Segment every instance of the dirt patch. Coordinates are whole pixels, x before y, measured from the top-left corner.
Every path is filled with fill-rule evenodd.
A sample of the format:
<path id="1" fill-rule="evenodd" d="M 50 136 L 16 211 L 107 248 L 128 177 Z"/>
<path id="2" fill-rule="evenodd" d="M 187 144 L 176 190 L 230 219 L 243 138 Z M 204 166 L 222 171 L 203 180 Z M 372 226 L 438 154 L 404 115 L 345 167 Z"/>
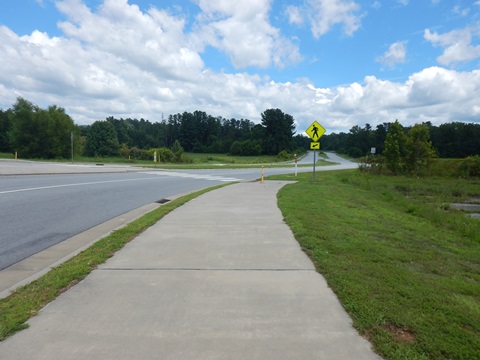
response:
<path id="1" fill-rule="evenodd" d="M 76 279 L 74 280 L 73 280 L 66 286 L 64 288 L 60 289 L 58 293 L 59 295 L 64 293 L 74 286 L 80 282 L 80 280 Z"/>
<path id="2" fill-rule="evenodd" d="M 381 328 L 393 335 L 396 341 L 400 343 L 411 343 L 415 341 L 416 341 L 416 336 L 410 331 L 406 328 L 404 327 L 400 328 L 393 324 L 387 324 L 382 326 L 381 327 Z"/>
<path id="3" fill-rule="evenodd" d="M 416 341 L 416 337 L 414 333 L 409 330 L 405 327 L 399 327 L 393 324 L 389 323 L 384 325 L 379 326 L 375 326 L 374 329 L 370 329 L 365 331 L 361 336 L 370 342 L 373 342 L 374 332 L 380 329 L 384 330 L 393 335 L 394 339 L 397 343 L 412 343 Z"/>

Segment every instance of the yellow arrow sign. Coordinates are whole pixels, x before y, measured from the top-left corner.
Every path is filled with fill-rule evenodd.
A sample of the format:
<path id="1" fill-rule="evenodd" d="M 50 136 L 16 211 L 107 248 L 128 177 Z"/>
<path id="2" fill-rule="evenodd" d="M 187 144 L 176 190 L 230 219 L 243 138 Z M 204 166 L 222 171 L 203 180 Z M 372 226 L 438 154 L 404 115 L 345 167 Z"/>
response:
<path id="1" fill-rule="evenodd" d="M 310 145 L 310 149 L 313 150 L 319 150 L 320 148 L 320 142 L 311 142 Z"/>
<path id="2" fill-rule="evenodd" d="M 312 138 L 313 141 L 317 142 L 319 139 L 326 131 L 317 121 L 314 121 L 305 132 L 306 132 L 308 136 Z"/>

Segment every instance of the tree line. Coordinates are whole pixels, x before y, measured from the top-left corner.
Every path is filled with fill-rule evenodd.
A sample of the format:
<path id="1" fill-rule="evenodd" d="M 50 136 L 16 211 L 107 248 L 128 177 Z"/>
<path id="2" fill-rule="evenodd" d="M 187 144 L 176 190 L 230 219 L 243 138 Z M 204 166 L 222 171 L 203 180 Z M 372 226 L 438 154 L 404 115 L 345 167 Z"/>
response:
<path id="1" fill-rule="evenodd" d="M 69 158 L 71 150 L 71 134 L 73 133 L 75 154 L 98 157 L 111 156 L 126 156 L 143 157 L 151 149 L 170 149 L 173 155 L 181 151 L 207 153 L 229 153 L 233 155 L 276 155 L 282 151 L 291 152 L 299 148 L 306 148 L 306 139 L 299 135 L 295 136 L 295 122 L 293 117 L 279 109 L 267 109 L 261 115 L 261 124 L 256 124 L 247 119 L 228 119 L 212 116 L 202 111 L 188 112 L 174 114 L 159 122 L 153 122 L 143 119 L 118 119 L 111 117 L 97 121 L 90 125 L 77 126 L 63 108 L 51 106 L 47 109 L 43 109 L 22 98 L 18 98 L 12 108 L 5 111 L 0 110 L 0 152 L 18 152 L 23 158 Z"/>
<path id="2" fill-rule="evenodd" d="M 283 151 L 300 153 L 309 147 L 310 139 L 301 135 L 295 135 L 295 123 L 293 117 L 279 109 L 267 109 L 261 115 L 261 122 L 256 124 L 247 119 L 229 119 L 212 116 L 202 111 L 187 112 L 171 115 L 159 122 L 153 122 L 143 119 L 120 118 L 108 117 L 88 125 L 77 126 L 64 109 L 54 105 L 43 109 L 22 98 L 18 98 L 12 108 L 4 111 L 0 109 L 0 152 L 18 153 L 22 158 L 69 158 L 71 151 L 71 137 L 73 133 L 74 154 L 78 155 L 95 156 L 117 156 L 152 159 L 153 149 L 163 149 L 164 157 L 178 161 L 181 151 L 207 153 L 225 153 L 248 156 L 257 155 L 276 155 Z M 422 124 L 422 133 L 431 143 L 432 151 L 438 156 L 444 158 L 462 158 L 480 154 L 480 124 L 455 122 L 435 126 L 428 122 Z M 321 138 L 321 149 L 334 151 L 356 157 L 369 155 L 374 147 L 376 155 L 384 155 L 387 138 L 393 127 L 399 127 L 406 136 L 414 127 L 403 127 L 397 121 L 393 123 L 382 123 L 373 128 L 367 123 L 365 127 L 353 126 L 348 133 L 332 133 Z"/>
<path id="3" fill-rule="evenodd" d="M 220 117 L 214 117 L 202 111 L 187 112 L 170 115 L 167 119 L 155 123 L 142 119 L 117 119 L 109 116 L 105 121 L 97 121 L 91 125 L 81 126 L 82 134 L 86 138 L 85 149 L 85 154 L 89 156 L 109 156 L 117 154 L 119 150 L 131 149 L 172 148 L 178 140 L 184 150 L 188 152 L 205 153 L 227 153 L 246 156 L 259 155 L 275 155 L 284 150 L 288 152 L 294 151 L 300 145 L 296 143 L 294 119 L 291 115 L 283 113 L 280 109 L 267 109 L 261 114 L 262 120 L 260 124 L 256 124 L 247 119 L 227 119 Z"/>
<path id="4" fill-rule="evenodd" d="M 386 140 L 388 133 L 392 131 L 392 126 L 396 127 L 400 126 L 402 133 L 406 134 L 414 127 L 404 127 L 397 121 L 393 122 L 378 124 L 374 130 L 368 123 L 363 127 L 357 126 L 353 126 L 348 133 L 335 133 L 324 135 L 321 139 L 321 146 L 323 150 L 330 150 L 349 155 L 356 158 L 371 154 L 372 148 L 375 148 L 375 153 L 380 155 L 384 154 Z M 428 122 L 420 124 L 424 126 L 427 132 L 428 141 L 431 141 L 432 149 L 439 158 L 463 158 L 480 154 L 480 124 L 470 123 L 455 122 L 443 124 L 439 126 L 435 126 Z"/>

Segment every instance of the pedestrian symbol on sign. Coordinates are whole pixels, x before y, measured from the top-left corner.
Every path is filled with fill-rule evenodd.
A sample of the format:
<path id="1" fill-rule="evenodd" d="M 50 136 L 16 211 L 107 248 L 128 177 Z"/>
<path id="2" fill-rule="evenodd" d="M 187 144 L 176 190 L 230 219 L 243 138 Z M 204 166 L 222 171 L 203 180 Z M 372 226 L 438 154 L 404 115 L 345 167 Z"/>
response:
<path id="1" fill-rule="evenodd" d="M 314 121 L 307 129 L 305 132 L 314 142 L 317 142 L 319 139 L 326 131 L 317 121 Z"/>

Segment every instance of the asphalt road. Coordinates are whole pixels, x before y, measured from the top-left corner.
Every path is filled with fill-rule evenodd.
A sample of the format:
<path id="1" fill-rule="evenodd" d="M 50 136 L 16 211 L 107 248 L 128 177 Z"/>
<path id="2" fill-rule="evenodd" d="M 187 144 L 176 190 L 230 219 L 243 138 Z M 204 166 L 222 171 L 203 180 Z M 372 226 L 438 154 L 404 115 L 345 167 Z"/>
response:
<path id="1" fill-rule="evenodd" d="M 143 170 L 133 172 L 111 173 L 66 174 L 16 176 L 0 176 L 0 270 L 108 220 L 142 206 L 166 198 L 187 193 L 226 182 L 255 180 L 261 177 L 261 169 L 219 169 L 215 170 L 181 171 Z M 330 154 L 331 160 L 340 163 L 335 166 L 317 167 L 317 171 L 356 167 L 356 165 Z M 265 175 L 293 173 L 295 168 L 291 165 L 285 168 L 265 169 Z M 312 163 L 314 155 L 310 154 L 299 163 Z M 312 171 L 311 167 L 297 167 L 299 172 Z"/>

